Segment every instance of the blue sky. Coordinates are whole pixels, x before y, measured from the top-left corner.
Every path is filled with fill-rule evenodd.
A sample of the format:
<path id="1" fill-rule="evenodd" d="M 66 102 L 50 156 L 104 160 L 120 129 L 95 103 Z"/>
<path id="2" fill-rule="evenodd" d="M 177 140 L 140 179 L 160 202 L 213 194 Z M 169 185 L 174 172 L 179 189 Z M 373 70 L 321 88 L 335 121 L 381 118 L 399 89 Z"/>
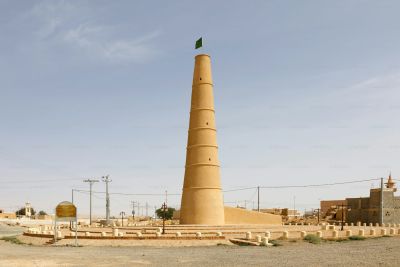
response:
<path id="1" fill-rule="evenodd" d="M 225 190 L 243 187 L 326 183 L 386 177 L 391 170 L 395 179 L 400 173 L 399 161 L 400 73 L 400 22 L 398 1 L 117 1 L 14 1 L 0 0 L 0 167 L 1 172 L 0 207 L 11 211 L 29 200 L 35 208 L 50 211 L 58 202 L 70 199 L 71 189 L 88 189 L 82 180 L 109 174 L 113 180 L 109 187 L 112 192 L 137 193 L 180 193 L 183 179 L 193 66 L 195 40 L 202 35 L 205 45 L 201 52 L 209 53 L 212 59 L 222 183 Z M 262 189 L 261 206 L 292 207 L 294 196 L 299 209 L 318 207 L 319 200 L 367 195 L 372 183 L 313 189 Z M 111 200 L 112 215 L 124 210 L 128 212 L 130 200 L 160 206 L 163 197 L 114 196 Z M 255 190 L 245 190 L 224 194 L 225 201 L 232 204 L 255 201 Z M 80 213 L 88 213 L 87 194 L 77 194 L 76 199 Z M 97 214 L 103 214 L 104 200 L 99 194 L 95 199 L 94 208 Z M 179 206 L 180 196 L 169 196 L 170 206 Z M 94 185 L 95 190 L 104 191 L 104 183 Z"/>

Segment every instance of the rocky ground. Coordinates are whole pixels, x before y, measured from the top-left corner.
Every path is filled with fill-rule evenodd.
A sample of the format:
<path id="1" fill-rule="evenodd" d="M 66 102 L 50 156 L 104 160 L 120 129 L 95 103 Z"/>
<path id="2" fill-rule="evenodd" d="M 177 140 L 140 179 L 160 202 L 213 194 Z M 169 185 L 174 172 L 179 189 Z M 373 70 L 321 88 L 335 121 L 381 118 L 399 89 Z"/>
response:
<path id="1" fill-rule="evenodd" d="M 71 247 L 59 242 L 58 246 L 48 245 L 41 245 L 47 241 L 36 238 L 30 238 L 20 235 L 24 228 L 0 224 L 0 239 L 8 239 L 0 241 L 0 266 L 140 266 L 144 265 L 155 266 L 286 266 L 400 266 L 400 236 L 375 238 L 363 240 L 345 241 L 340 242 L 334 241 L 324 241 L 319 244 L 311 244 L 304 241 L 278 241 L 278 246 L 264 247 L 236 246 L 227 241 L 203 242 L 198 240 L 188 241 L 184 244 L 174 244 L 181 241 L 165 241 L 151 240 L 144 244 L 138 242 L 134 247 L 130 244 L 121 244 L 115 240 L 108 240 L 106 244 L 98 244 L 94 241 L 81 242 L 82 247 Z"/>

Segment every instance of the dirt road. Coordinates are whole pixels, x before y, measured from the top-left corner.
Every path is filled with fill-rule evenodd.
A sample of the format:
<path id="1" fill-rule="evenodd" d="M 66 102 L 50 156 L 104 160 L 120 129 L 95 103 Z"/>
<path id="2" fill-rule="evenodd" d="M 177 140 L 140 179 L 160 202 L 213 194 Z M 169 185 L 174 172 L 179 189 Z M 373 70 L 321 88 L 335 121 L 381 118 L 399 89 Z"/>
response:
<path id="1" fill-rule="evenodd" d="M 282 246 L 274 247 L 251 247 L 229 246 L 197 247 L 164 248 L 156 247 L 51 247 L 20 245 L 12 244 L 8 242 L 0 241 L 0 266 L 141 266 L 145 265 L 152 266 L 274 266 L 400 266 L 400 237 L 389 237 L 361 241 L 329 242 L 317 245 L 307 243 L 302 241 L 294 242 L 284 242 Z"/>

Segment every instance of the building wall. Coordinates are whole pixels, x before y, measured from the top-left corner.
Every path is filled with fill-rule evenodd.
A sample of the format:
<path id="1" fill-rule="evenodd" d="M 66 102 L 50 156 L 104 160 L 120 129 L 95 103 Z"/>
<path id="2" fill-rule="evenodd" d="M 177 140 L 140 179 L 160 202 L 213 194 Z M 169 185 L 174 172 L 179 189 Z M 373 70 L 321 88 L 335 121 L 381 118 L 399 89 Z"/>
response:
<path id="1" fill-rule="evenodd" d="M 352 223 L 362 222 L 369 223 L 380 223 L 380 219 L 381 193 L 380 188 L 376 189 L 370 189 L 370 197 L 362 198 L 347 198 L 348 206 L 350 209 L 347 214 L 347 222 Z M 400 223 L 400 197 L 395 197 L 392 189 L 384 189 L 383 194 L 383 223 Z"/>
<path id="2" fill-rule="evenodd" d="M 35 219 L 40 220 L 52 220 L 53 218 L 53 216 L 49 215 L 35 215 Z"/>
<path id="3" fill-rule="evenodd" d="M 346 221 L 350 223 L 352 222 L 355 223 L 362 220 L 361 198 L 348 198 L 346 199 L 347 203 L 347 208 L 351 210 L 348 210 L 347 213 L 347 217 L 346 215 L 347 220 Z"/>
<path id="4" fill-rule="evenodd" d="M 225 224 L 282 224 L 282 218 L 280 215 L 276 215 L 272 214 L 254 211 L 239 208 L 229 207 L 224 206 L 224 214 Z M 180 211 L 176 210 L 173 214 L 173 219 L 180 219 Z"/>
<path id="5" fill-rule="evenodd" d="M 275 215 L 267 213 L 258 212 L 244 209 L 229 207 L 224 207 L 225 220 L 225 224 L 277 224 L 282 225 L 282 217 L 279 215 Z"/>
<path id="6" fill-rule="evenodd" d="M 6 218 L 4 219 L 16 219 L 16 214 L 14 213 L 0 213 L 0 218 L 2 219 Z"/>
<path id="7" fill-rule="evenodd" d="M 329 209 L 333 206 L 339 206 L 343 204 L 343 205 L 347 205 L 346 200 L 322 200 L 324 201 L 320 201 L 320 216 L 324 217 Z"/>
<path id="8" fill-rule="evenodd" d="M 273 208 L 271 209 L 260 209 L 260 212 L 265 213 L 273 214 L 278 215 L 286 216 L 291 217 L 296 216 L 300 216 L 300 212 L 299 212 L 296 210 L 290 210 L 287 208 Z M 253 211 L 257 211 L 255 208 Z"/>

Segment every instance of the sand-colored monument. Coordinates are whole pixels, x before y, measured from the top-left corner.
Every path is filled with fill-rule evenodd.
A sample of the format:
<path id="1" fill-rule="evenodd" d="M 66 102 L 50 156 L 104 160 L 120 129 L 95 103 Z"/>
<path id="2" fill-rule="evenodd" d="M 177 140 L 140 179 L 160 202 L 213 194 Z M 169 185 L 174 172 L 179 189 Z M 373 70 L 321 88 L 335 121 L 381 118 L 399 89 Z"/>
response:
<path id="1" fill-rule="evenodd" d="M 224 224 L 224 210 L 222 193 L 221 188 L 217 141 L 215 117 L 213 93 L 213 83 L 211 71 L 211 61 L 209 55 L 201 54 L 195 57 L 195 62 L 193 78 L 190 117 L 188 136 L 183 192 L 181 204 L 180 223 L 185 224 L 207 224 L 220 225 Z"/>
<path id="2" fill-rule="evenodd" d="M 195 56 L 195 62 L 193 78 L 190 116 L 187 147 L 184 181 L 180 212 L 179 216 L 181 224 L 203 224 L 212 225 L 235 224 L 281 224 L 282 221 L 280 216 L 242 209 L 229 207 L 224 207 L 223 200 L 220 177 L 220 167 L 218 157 L 217 135 L 215 119 L 214 101 L 213 94 L 213 83 L 211 71 L 211 61 L 210 56 L 203 54 Z"/>

